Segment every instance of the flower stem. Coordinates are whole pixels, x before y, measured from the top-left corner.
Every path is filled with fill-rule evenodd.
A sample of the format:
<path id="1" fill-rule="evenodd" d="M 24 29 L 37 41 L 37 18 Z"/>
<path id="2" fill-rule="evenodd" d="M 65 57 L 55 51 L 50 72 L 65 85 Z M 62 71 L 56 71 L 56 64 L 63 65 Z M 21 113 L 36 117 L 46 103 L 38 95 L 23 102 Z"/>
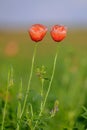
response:
<path id="1" fill-rule="evenodd" d="M 44 92 L 43 94 L 44 90 L 44 79 L 41 79 L 42 88 L 41 89 L 41 99 L 42 97 L 41 101 L 40 110 L 42 109 L 43 103 L 43 96 Z"/>
<path id="2" fill-rule="evenodd" d="M 58 47 L 60 46 L 57 46 L 57 49 L 54 60 L 52 73 L 51 77 L 48 88 L 44 101 L 40 112 L 38 118 L 38 120 L 36 122 L 33 130 L 35 130 L 36 126 L 37 127 L 40 117 L 41 117 L 46 104 L 47 99 L 51 88 L 52 83 L 54 76 L 56 65 L 58 54 Z"/>
<path id="3" fill-rule="evenodd" d="M 30 88 L 32 76 L 33 72 L 34 64 L 36 53 L 37 48 L 38 44 L 36 44 L 34 48 L 34 50 L 33 54 L 31 67 L 29 80 L 28 83 L 28 87 L 27 88 L 25 97 L 23 106 L 22 111 L 20 116 L 20 120 L 24 112 L 27 100 Z"/>

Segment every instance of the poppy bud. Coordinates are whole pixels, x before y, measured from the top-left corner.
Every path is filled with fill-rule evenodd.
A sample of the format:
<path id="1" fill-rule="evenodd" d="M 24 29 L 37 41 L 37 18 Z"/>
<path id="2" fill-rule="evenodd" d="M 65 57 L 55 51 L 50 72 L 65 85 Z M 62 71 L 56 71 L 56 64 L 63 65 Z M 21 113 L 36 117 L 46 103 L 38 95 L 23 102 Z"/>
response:
<path id="1" fill-rule="evenodd" d="M 61 41 L 66 37 L 67 29 L 65 26 L 59 25 L 55 25 L 53 26 L 52 27 L 50 33 L 53 40 L 57 42 L 60 42 Z"/>
<path id="2" fill-rule="evenodd" d="M 31 26 L 28 32 L 30 36 L 33 41 L 37 42 L 41 41 L 44 37 L 47 31 L 47 27 L 41 24 L 35 24 Z"/>

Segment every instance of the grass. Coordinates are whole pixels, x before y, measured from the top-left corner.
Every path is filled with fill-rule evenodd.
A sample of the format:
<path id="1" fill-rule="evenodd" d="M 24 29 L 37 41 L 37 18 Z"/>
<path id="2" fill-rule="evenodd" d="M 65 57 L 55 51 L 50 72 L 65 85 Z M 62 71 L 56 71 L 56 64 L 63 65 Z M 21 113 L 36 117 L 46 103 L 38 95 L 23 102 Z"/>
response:
<path id="1" fill-rule="evenodd" d="M 60 110 L 56 113 L 55 117 L 48 121 L 45 130 L 54 130 L 52 129 L 58 130 L 56 129 L 63 130 L 75 130 L 73 129 L 82 130 L 86 130 L 87 128 L 87 119 L 82 116 L 84 112 L 83 105 L 86 109 L 87 107 L 87 53 L 87 32 L 86 30 L 82 30 L 78 29 L 80 30 L 69 30 L 68 33 L 67 38 L 61 43 L 56 67 L 56 71 L 55 73 L 51 91 L 48 99 L 46 104 L 47 108 L 47 110 L 46 111 L 50 113 L 53 107 L 56 100 L 58 100 L 59 104 L 58 109 Z M 8 79 L 8 71 L 12 65 L 13 71 L 13 77 L 14 83 L 9 90 L 7 104 L 5 123 L 5 129 L 8 130 L 15 130 L 17 122 L 16 117 L 17 108 L 18 102 L 18 96 L 20 88 L 20 83 L 22 78 L 22 88 L 23 94 L 22 96 L 24 97 L 27 86 L 29 76 L 30 72 L 31 61 L 35 42 L 34 44 L 29 38 L 28 33 L 20 32 L 14 33 L 6 33 L 0 32 L 0 116 L 0 125 L 1 127 L 2 119 L 2 114 L 6 98 L 6 91 Z M 40 101 L 40 96 L 39 94 L 41 90 L 41 86 L 40 81 L 37 76 L 36 73 L 36 69 L 37 67 L 41 67 L 43 64 L 46 68 L 47 73 L 46 76 L 49 80 L 51 76 L 51 71 L 53 66 L 53 62 L 56 49 L 56 44 L 51 38 L 48 33 L 47 35 L 44 39 L 40 44 L 37 50 L 32 80 L 31 85 L 32 90 L 28 99 L 27 104 L 32 101 L 32 105 L 34 110 L 32 111 L 38 111 L 38 105 Z M 48 79 L 44 84 L 44 91 L 46 92 L 48 85 Z M 27 124 L 23 123 L 23 127 L 20 129 L 27 130 L 26 125 Z M 12 52 L 10 51 L 13 50 Z M 35 102 L 38 101 L 37 103 Z"/>

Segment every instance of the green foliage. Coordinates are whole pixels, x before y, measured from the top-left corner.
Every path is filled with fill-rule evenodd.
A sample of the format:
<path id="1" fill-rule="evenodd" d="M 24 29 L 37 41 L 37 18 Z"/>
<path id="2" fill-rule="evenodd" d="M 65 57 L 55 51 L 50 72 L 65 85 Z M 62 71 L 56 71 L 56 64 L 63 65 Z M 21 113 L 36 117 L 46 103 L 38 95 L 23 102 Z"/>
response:
<path id="1" fill-rule="evenodd" d="M 86 119 L 87 121 L 87 108 L 83 107 L 84 113 L 83 112 L 82 117 Z"/>
<path id="2" fill-rule="evenodd" d="M 5 113 L 6 113 L 4 124 L 4 126 L 5 130 L 19 130 L 19 126 L 20 126 L 20 130 L 28 130 L 32 129 L 32 125 L 33 127 L 38 119 L 38 124 L 35 130 L 86 130 L 87 128 L 87 45 L 85 44 L 87 40 L 85 41 L 81 41 L 81 37 L 83 37 L 86 35 L 83 33 L 79 34 L 78 32 L 77 34 L 73 34 L 69 36 L 69 37 L 61 46 L 58 59 L 57 61 L 56 70 L 53 81 L 51 90 L 49 94 L 45 109 L 44 110 L 39 120 L 38 115 L 39 113 L 43 104 L 44 98 L 47 90 L 51 75 L 51 73 L 53 65 L 54 54 L 56 49 L 55 43 L 50 40 L 49 35 L 47 38 L 39 47 L 37 53 L 35 63 L 33 77 L 32 75 L 30 94 L 29 93 L 27 103 L 23 116 L 20 121 L 20 116 L 23 105 L 24 99 L 26 92 L 28 80 L 30 72 L 31 61 L 34 44 L 29 41 L 29 40 L 25 35 L 19 34 L 16 37 L 11 35 L 9 39 L 13 37 L 17 39 L 19 48 L 19 52 L 18 54 L 14 56 L 10 56 L 6 55 L 5 50 L 8 40 L 9 35 L 4 36 L 0 34 L 0 91 L 0 129 L 2 125 L 2 122 L 3 112 L 6 100 L 7 77 L 10 64 L 13 67 L 10 73 L 9 84 L 10 88 L 9 86 L 8 100 L 6 109 Z M 21 84 L 20 82 L 20 78 L 22 79 Z M 40 80 L 37 79 L 39 78 Z M 84 106 L 86 107 L 81 107 Z"/>

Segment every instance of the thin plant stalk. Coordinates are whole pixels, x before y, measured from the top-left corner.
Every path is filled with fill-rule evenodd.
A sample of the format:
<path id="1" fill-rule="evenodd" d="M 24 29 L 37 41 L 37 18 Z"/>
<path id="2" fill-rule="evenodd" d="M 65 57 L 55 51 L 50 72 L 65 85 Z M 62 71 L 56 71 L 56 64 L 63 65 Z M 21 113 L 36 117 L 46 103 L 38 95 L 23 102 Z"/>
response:
<path id="1" fill-rule="evenodd" d="M 20 87 L 18 97 L 18 102 L 17 115 L 17 126 L 16 130 L 19 130 L 20 126 L 19 123 L 20 125 L 20 120 L 19 120 L 21 112 L 21 106 L 22 94 L 23 93 L 22 90 L 22 78 L 21 80 Z"/>
<path id="2" fill-rule="evenodd" d="M 27 88 L 25 97 L 23 106 L 22 111 L 20 116 L 20 120 L 24 112 L 27 100 L 30 88 L 32 76 L 33 72 L 34 64 L 36 53 L 37 48 L 38 44 L 35 44 L 34 50 L 33 54 L 31 67 L 29 80 L 28 83 L 28 87 Z"/>
<path id="3" fill-rule="evenodd" d="M 42 88 L 41 89 L 41 99 L 42 97 L 40 109 L 41 111 L 43 104 L 43 97 L 44 85 L 44 79 L 41 79 Z"/>
<path id="4" fill-rule="evenodd" d="M 8 74 L 8 82 L 7 86 L 6 95 L 5 103 L 3 112 L 2 123 L 1 130 L 4 130 L 4 124 L 6 115 L 6 111 L 8 99 L 9 88 L 10 82 L 10 71 Z"/>
<path id="5" fill-rule="evenodd" d="M 6 113 L 6 110 L 8 98 L 8 87 L 7 85 L 6 95 L 6 99 L 4 108 L 3 113 L 2 123 L 1 130 L 5 129 L 4 128 L 4 125 Z"/>
<path id="6" fill-rule="evenodd" d="M 18 123 L 17 122 L 17 126 L 16 130 L 19 130 L 20 127 Z"/>
<path id="7" fill-rule="evenodd" d="M 35 130 L 36 126 L 37 127 L 40 117 L 41 117 L 46 104 L 47 99 L 51 88 L 54 76 L 56 65 L 58 54 L 58 47 L 60 46 L 57 46 L 57 50 L 55 55 L 53 67 L 52 72 L 51 78 L 49 84 L 47 92 L 42 106 L 41 109 L 40 114 L 39 112 L 38 120 L 36 122 L 33 130 Z"/>

